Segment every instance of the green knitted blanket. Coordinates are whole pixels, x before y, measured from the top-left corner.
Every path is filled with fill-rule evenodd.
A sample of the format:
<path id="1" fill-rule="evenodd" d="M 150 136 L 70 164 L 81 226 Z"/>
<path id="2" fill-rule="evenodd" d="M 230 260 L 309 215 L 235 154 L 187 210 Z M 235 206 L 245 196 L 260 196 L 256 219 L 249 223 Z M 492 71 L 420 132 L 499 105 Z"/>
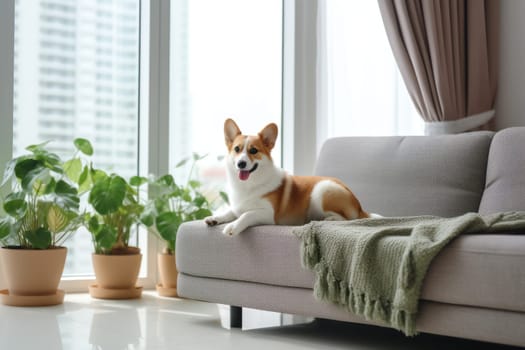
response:
<path id="1" fill-rule="evenodd" d="M 345 221 L 316 221 L 295 229 L 294 233 L 302 240 L 301 254 L 303 267 L 314 270 L 317 275 L 313 293 L 317 299 L 332 302 L 345 308 L 354 313 L 403 331 L 408 336 L 417 335 L 415 322 L 421 288 L 427 270 L 432 260 L 446 244 L 459 234 L 476 233 L 490 233 L 525 229 L 525 212 L 509 212 L 482 216 L 475 213 L 470 213 L 454 218 L 444 218 L 429 216 L 380 218 Z"/>

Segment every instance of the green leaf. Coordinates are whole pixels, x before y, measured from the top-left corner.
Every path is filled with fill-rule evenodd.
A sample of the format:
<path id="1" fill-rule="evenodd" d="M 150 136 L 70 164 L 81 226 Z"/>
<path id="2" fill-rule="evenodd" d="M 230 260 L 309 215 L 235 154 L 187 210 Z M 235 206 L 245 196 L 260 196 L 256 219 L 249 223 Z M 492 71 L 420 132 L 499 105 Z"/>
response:
<path id="1" fill-rule="evenodd" d="M 140 216 L 140 222 L 147 227 L 150 227 L 154 225 L 156 212 L 154 204 L 150 202 L 143 211 Z"/>
<path id="2" fill-rule="evenodd" d="M 179 168 L 185 165 L 189 160 L 189 158 L 184 158 L 175 165 L 175 168 Z"/>
<path id="3" fill-rule="evenodd" d="M 183 189 L 180 187 L 176 186 L 172 192 L 167 195 L 171 198 L 177 198 L 182 197 L 182 196 L 184 193 Z"/>
<path id="4" fill-rule="evenodd" d="M 194 198 L 193 203 L 195 206 L 199 208 L 204 205 L 207 201 L 205 197 L 201 195 L 199 195 Z"/>
<path id="5" fill-rule="evenodd" d="M 79 151 L 86 155 L 90 156 L 94 154 L 93 148 L 89 140 L 82 138 L 77 138 L 74 140 L 74 144 Z"/>
<path id="6" fill-rule="evenodd" d="M 212 212 L 208 209 L 202 208 L 198 210 L 193 214 L 193 215 L 196 220 L 201 220 L 207 217 L 212 215 Z"/>
<path id="7" fill-rule="evenodd" d="M 78 182 L 79 187 L 78 191 L 80 195 L 88 191 L 91 187 L 93 182 L 92 181 L 92 177 L 91 179 L 89 168 L 85 165 L 84 168 L 82 172 L 79 177 Z"/>
<path id="8" fill-rule="evenodd" d="M 94 234 L 94 238 L 98 247 L 107 250 L 111 249 L 114 244 L 116 243 L 117 239 L 117 232 L 115 228 L 109 225 L 104 224 L 99 227 L 98 231 Z"/>
<path id="9" fill-rule="evenodd" d="M 194 189 L 198 188 L 202 185 L 201 182 L 200 182 L 196 180 L 190 180 L 188 183 L 190 187 Z"/>
<path id="10" fill-rule="evenodd" d="M 6 200 L 4 203 L 4 208 L 5 212 L 14 217 L 17 218 L 23 217 L 26 212 L 28 207 L 26 201 L 23 199 L 14 199 L 10 200 Z"/>
<path id="11" fill-rule="evenodd" d="M 46 219 L 48 228 L 52 233 L 58 233 L 66 228 L 70 221 L 69 217 L 65 211 L 56 205 L 52 205 L 48 210 Z"/>
<path id="12" fill-rule="evenodd" d="M 166 212 L 159 215 L 156 220 L 156 224 L 157 230 L 162 238 L 167 241 L 174 241 L 176 238 L 177 231 L 179 227 L 182 222 L 182 220 L 180 216 L 173 212 Z"/>
<path id="13" fill-rule="evenodd" d="M 51 177 L 49 181 L 45 186 L 40 192 L 42 194 L 49 194 L 54 193 L 56 187 L 56 183 L 55 179 Z"/>
<path id="14" fill-rule="evenodd" d="M 162 196 L 162 197 L 154 199 L 153 204 L 156 213 L 160 212 L 169 211 L 170 209 L 170 202 L 168 197 L 166 196 Z"/>
<path id="15" fill-rule="evenodd" d="M 227 204 L 229 204 L 229 198 L 226 192 L 220 191 L 219 194 L 223 201 Z"/>
<path id="16" fill-rule="evenodd" d="M 14 169 L 15 174 L 17 178 L 21 180 L 30 172 L 44 167 L 44 163 L 40 160 L 30 159 L 32 158 L 26 158 L 28 159 L 23 159 L 17 162 Z"/>
<path id="17" fill-rule="evenodd" d="M 103 171 L 98 169 L 95 169 L 91 167 L 90 171 L 90 175 L 93 182 L 96 182 L 104 178 L 109 177 L 109 175 Z"/>
<path id="18" fill-rule="evenodd" d="M 129 182 L 131 186 L 138 187 L 148 182 L 147 178 L 138 176 L 132 176 Z"/>
<path id="19" fill-rule="evenodd" d="M 40 200 L 36 204 L 36 210 L 31 207 L 28 207 L 28 211 L 25 218 L 28 223 L 33 222 L 33 226 L 29 227 L 46 227 L 47 219 L 47 214 L 50 208 L 53 204 L 52 202 Z"/>
<path id="20" fill-rule="evenodd" d="M 169 187 L 175 185 L 175 181 L 172 175 L 170 174 L 166 174 L 159 178 L 157 181 L 160 185 L 163 185 Z"/>
<path id="21" fill-rule="evenodd" d="M 43 151 L 46 145 L 50 143 L 51 141 L 49 140 L 44 142 L 43 142 L 39 144 L 34 145 L 30 145 L 25 148 L 27 150 L 34 153 L 36 152 Z"/>
<path id="22" fill-rule="evenodd" d="M 63 173 L 63 169 L 61 165 L 62 162 L 60 158 L 57 154 L 51 153 L 46 150 L 42 150 L 38 152 L 35 152 L 35 159 L 42 161 L 44 166 L 49 169 L 57 173 Z"/>
<path id="23" fill-rule="evenodd" d="M 14 220 L 8 217 L 7 217 L 0 219 L 0 240 L 14 233 L 13 224 L 14 226 Z"/>
<path id="24" fill-rule="evenodd" d="M 56 185 L 56 193 L 61 194 L 77 194 L 77 190 L 72 186 L 63 180 L 59 180 Z"/>
<path id="25" fill-rule="evenodd" d="M 24 190 L 30 192 L 33 190 L 33 186 L 37 183 L 50 183 L 51 177 L 48 169 L 44 167 L 37 167 L 29 171 L 25 175 L 21 180 L 21 185 Z M 35 187 L 35 191 L 37 190 Z"/>
<path id="26" fill-rule="evenodd" d="M 63 166 L 64 170 L 65 173 L 68 178 L 75 183 L 79 183 L 79 180 L 83 170 L 82 167 L 82 162 L 79 158 L 75 158 L 69 160 L 65 162 Z"/>
<path id="27" fill-rule="evenodd" d="M 195 152 L 193 154 L 193 160 L 195 161 L 199 161 L 207 157 L 207 154 L 203 155 L 202 156 Z"/>
<path id="28" fill-rule="evenodd" d="M 63 208 L 78 210 L 80 201 L 78 195 L 77 190 L 73 187 L 64 181 L 60 180 L 56 183 L 55 190 L 55 194 L 54 203 Z"/>
<path id="29" fill-rule="evenodd" d="M 12 179 L 12 178 L 15 173 L 15 167 L 17 163 L 18 159 L 11 159 L 6 165 L 2 182 L 0 185 L 0 187 L 3 187 L 8 181 Z"/>
<path id="30" fill-rule="evenodd" d="M 40 226 L 36 231 L 31 231 L 25 232 L 24 236 L 29 242 L 33 248 L 40 249 L 45 249 L 49 247 L 52 241 L 52 235 L 50 231 Z"/>
<path id="31" fill-rule="evenodd" d="M 183 200 L 188 203 L 192 201 L 192 198 L 190 193 L 189 190 L 185 189 L 181 195 L 182 200 Z"/>
<path id="32" fill-rule="evenodd" d="M 95 182 L 89 196 L 89 202 L 99 214 L 104 215 L 116 212 L 122 204 L 127 192 L 127 183 L 123 178 L 117 175 L 111 175 L 111 176 L 103 178 Z"/>
<path id="33" fill-rule="evenodd" d="M 88 166 L 84 166 L 82 171 L 78 179 L 78 183 L 79 185 L 83 185 L 90 177 L 89 175 L 90 175 Z"/>
<path id="34" fill-rule="evenodd" d="M 5 202 L 6 202 L 17 199 L 25 199 L 25 195 L 27 195 L 22 191 L 18 191 L 20 192 L 12 192 L 7 195 L 4 201 Z"/>
<path id="35" fill-rule="evenodd" d="M 148 190 L 150 198 L 156 198 L 167 195 L 171 191 L 176 187 L 175 181 L 171 175 L 168 174 L 161 177 L 154 180 L 155 181 L 150 181 Z"/>
<path id="36" fill-rule="evenodd" d="M 93 216 L 89 219 L 88 224 L 88 230 L 94 234 L 97 232 L 98 232 L 100 225 L 97 217 L 95 216 Z"/>
<path id="37" fill-rule="evenodd" d="M 143 212 L 140 217 L 140 221 L 143 225 L 147 227 L 151 227 L 154 223 L 155 218 L 153 214 L 150 212 Z"/>

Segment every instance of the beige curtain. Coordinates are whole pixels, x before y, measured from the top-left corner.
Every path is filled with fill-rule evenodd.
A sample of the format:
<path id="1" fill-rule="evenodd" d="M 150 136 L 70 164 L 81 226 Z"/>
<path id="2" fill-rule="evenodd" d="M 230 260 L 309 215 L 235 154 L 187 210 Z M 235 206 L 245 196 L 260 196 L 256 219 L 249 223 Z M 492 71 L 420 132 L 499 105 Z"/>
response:
<path id="1" fill-rule="evenodd" d="M 431 134 L 458 133 L 486 126 L 495 114 L 494 105 L 497 88 L 497 69 L 499 18 L 499 0 L 378 0 L 382 17 L 393 52 L 410 95 L 425 123 L 425 133 Z"/>

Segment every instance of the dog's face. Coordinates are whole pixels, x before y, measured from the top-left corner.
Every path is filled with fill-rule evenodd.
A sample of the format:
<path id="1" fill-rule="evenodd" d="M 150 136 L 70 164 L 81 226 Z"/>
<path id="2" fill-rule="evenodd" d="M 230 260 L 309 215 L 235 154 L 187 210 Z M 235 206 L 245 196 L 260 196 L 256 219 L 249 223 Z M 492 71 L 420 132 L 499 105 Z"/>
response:
<path id="1" fill-rule="evenodd" d="M 235 122 L 231 119 L 226 119 L 224 126 L 224 130 L 225 140 L 228 151 L 227 160 L 229 169 L 235 172 L 237 178 L 241 181 L 246 181 L 253 177 L 257 177 L 262 170 L 269 165 L 274 166 L 271 158 L 271 151 L 274 147 L 278 132 L 277 126 L 273 123 L 269 124 L 264 128 L 255 136 L 242 135 L 241 131 Z"/>

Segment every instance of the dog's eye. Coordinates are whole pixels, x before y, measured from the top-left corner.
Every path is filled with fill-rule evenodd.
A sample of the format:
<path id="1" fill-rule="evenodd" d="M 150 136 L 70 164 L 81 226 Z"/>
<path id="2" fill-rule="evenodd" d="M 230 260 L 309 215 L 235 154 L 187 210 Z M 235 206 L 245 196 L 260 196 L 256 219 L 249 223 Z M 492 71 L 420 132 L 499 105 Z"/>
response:
<path id="1" fill-rule="evenodd" d="M 252 147 L 249 151 L 249 153 L 253 155 L 257 153 L 258 151 L 257 149 Z"/>
<path id="2" fill-rule="evenodd" d="M 235 146 L 234 151 L 237 153 L 241 152 L 240 151 L 240 147 L 239 146 Z"/>

